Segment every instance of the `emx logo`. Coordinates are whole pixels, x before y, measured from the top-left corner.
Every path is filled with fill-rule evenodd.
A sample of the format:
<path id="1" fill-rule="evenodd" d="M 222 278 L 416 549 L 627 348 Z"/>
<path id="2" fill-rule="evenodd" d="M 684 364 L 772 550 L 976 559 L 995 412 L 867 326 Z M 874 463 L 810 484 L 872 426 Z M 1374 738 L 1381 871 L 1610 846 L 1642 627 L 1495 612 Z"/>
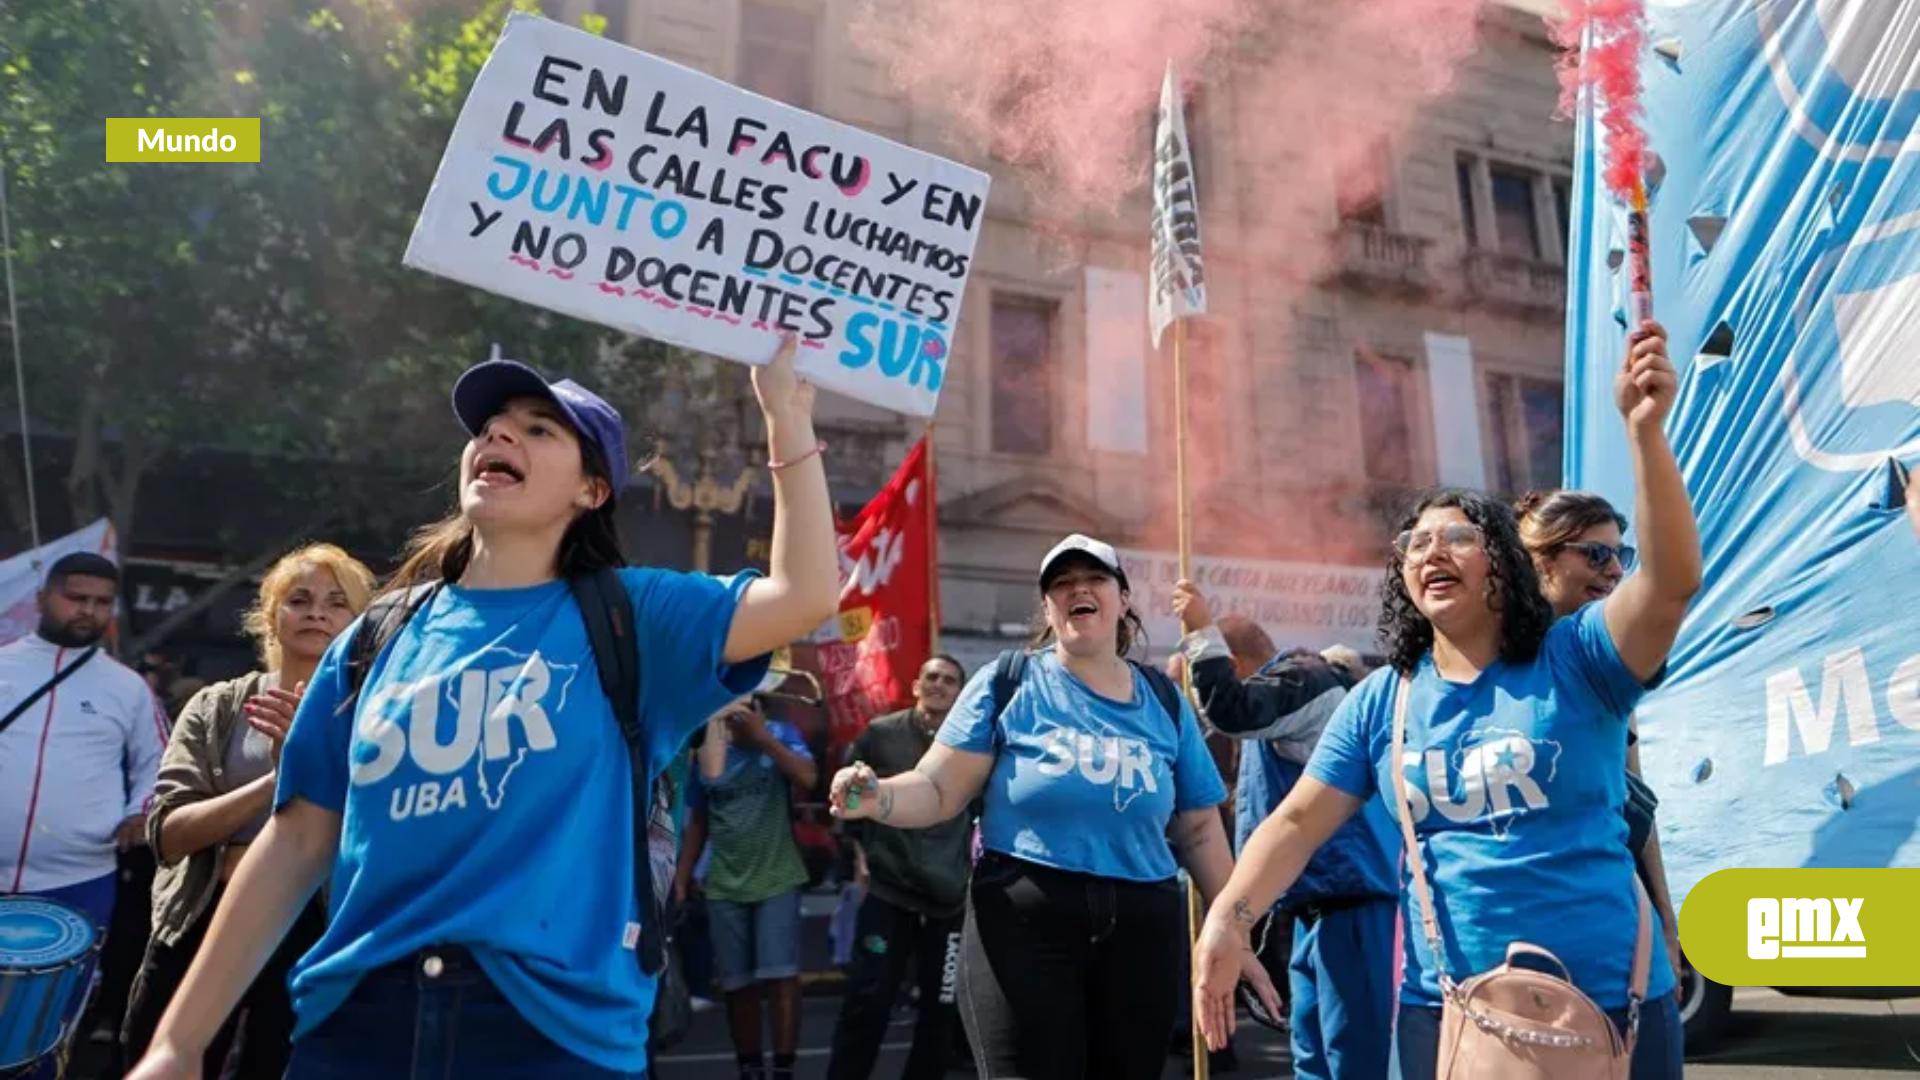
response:
<path id="1" fill-rule="evenodd" d="M 1728 986 L 1813 987 L 1911 987 L 1920 968 L 1920 927 L 1903 914 L 1920 910 L 1920 869 L 1841 869 L 1728 869 L 1709 874 L 1686 894 L 1679 917 L 1679 933 L 1687 962 L 1705 977 Z"/>
<path id="2" fill-rule="evenodd" d="M 1865 898 L 1783 898 L 1761 897 L 1751 899 L 1747 905 L 1748 957 L 1754 961 L 1803 958 L 1865 959 L 1868 953 L 1859 920 Z"/>

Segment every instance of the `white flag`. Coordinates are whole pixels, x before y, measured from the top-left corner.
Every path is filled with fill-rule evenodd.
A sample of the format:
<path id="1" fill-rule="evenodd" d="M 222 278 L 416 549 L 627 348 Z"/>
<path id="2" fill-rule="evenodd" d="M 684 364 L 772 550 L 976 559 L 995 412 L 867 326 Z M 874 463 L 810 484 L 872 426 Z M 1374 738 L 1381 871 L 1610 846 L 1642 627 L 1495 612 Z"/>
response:
<path id="1" fill-rule="evenodd" d="M 56 560 L 76 552 L 94 552 L 117 561 L 114 538 L 108 520 L 103 518 L 91 525 L 41 546 L 0 561 L 0 644 L 5 644 L 34 631 L 38 624 L 36 595 L 45 582 L 47 571 Z"/>
<path id="2" fill-rule="evenodd" d="M 1183 105 L 1173 64 L 1169 61 L 1160 100 L 1154 150 L 1149 316 L 1156 349 L 1164 332 L 1175 319 L 1206 313 L 1206 295 L 1197 194 L 1185 126 Z"/>

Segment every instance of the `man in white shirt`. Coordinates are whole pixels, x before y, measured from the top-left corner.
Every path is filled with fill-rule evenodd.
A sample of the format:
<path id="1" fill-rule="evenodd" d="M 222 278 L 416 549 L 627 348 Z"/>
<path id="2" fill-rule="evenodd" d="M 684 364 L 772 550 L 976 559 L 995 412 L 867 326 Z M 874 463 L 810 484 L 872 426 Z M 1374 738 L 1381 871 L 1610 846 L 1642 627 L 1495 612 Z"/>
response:
<path id="1" fill-rule="evenodd" d="M 0 894 L 33 894 L 63 901 L 86 912 L 102 928 L 110 923 L 116 895 L 116 852 L 144 842 L 144 820 L 167 735 L 167 720 L 144 680 L 99 647 L 112 618 L 119 581 L 118 567 L 102 556 L 78 552 L 56 560 L 38 597 L 38 632 L 0 648 L 0 762 Z"/>

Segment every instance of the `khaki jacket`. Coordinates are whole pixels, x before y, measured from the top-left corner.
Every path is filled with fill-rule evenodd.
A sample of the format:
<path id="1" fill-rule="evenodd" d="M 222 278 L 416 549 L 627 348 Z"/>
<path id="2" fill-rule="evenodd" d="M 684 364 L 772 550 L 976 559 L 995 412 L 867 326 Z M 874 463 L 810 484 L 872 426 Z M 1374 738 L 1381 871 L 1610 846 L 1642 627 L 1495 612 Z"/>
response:
<path id="1" fill-rule="evenodd" d="M 229 681 L 208 686 L 194 696 L 179 715 L 162 759 L 153 804 L 146 823 L 148 842 L 159 863 L 152 890 L 153 939 L 159 944 L 172 945 L 207 913 L 208 904 L 220 881 L 228 850 L 225 844 L 217 844 L 177 860 L 167 861 L 161 855 L 160 833 L 168 816 L 179 807 L 228 793 L 234 787 L 225 780 L 225 752 L 237 724 L 244 723 L 243 706 L 247 699 L 265 690 L 267 675 L 257 672 Z"/>

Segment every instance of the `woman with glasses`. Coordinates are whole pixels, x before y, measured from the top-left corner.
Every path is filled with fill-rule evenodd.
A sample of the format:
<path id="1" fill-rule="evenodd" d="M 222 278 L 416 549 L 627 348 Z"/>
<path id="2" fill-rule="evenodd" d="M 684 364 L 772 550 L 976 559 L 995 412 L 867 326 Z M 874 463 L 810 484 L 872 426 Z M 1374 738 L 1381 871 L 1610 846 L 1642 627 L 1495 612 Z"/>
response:
<path id="1" fill-rule="evenodd" d="M 1604 497 L 1586 491 L 1558 490 L 1528 493 L 1514 505 L 1520 536 L 1532 556 L 1543 593 L 1559 619 L 1574 614 L 1587 604 L 1606 599 L 1635 566 L 1637 549 L 1622 543 L 1627 521 Z M 1660 917 L 1669 957 L 1679 976 L 1681 959 L 1677 928 L 1654 819 L 1657 797 L 1641 777 L 1637 730 L 1630 715 L 1627 738 L 1627 798 L 1622 811 L 1628 826 L 1627 847 Z"/>
<path id="2" fill-rule="evenodd" d="M 1414 837 L 1404 863 L 1430 886 L 1434 933 L 1409 933 L 1393 1053 L 1399 1077 L 1424 1078 L 1436 1075 L 1443 993 L 1505 961 L 1509 944 L 1525 941 L 1552 953 L 1568 978 L 1633 1042 L 1633 1076 L 1643 1080 L 1681 1075 L 1681 1029 L 1663 941 L 1650 934 L 1651 969 L 1639 985 L 1635 973 L 1643 910 L 1623 818 L 1627 715 L 1664 664 L 1702 571 L 1698 535 L 1682 478 L 1663 429 L 1678 387 L 1661 328 L 1649 322 L 1634 334 L 1615 386 L 1636 477 L 1644 566 L 1603 600 L 1556 621 L 1509 506 L 1480 494 L 1452 491 L 1427 496 L 1402 524 L 1389 564 L 1381 629 L 1390 663 L 1350 692 L 1327 727 L 1300 782 L 1250 839 L 1229 882 L 1212 907 L 1196 948 L 1195 1010 L 1211 1045 L 1223 1044 L 1233 1025 L 1233 993 L 1253 923 L 1296 878 L 1312 853 L 1369 799 L 1382 797 Z M 1424 903 L 1406 903 L 1407 926 L 1421 928 Z"/>

